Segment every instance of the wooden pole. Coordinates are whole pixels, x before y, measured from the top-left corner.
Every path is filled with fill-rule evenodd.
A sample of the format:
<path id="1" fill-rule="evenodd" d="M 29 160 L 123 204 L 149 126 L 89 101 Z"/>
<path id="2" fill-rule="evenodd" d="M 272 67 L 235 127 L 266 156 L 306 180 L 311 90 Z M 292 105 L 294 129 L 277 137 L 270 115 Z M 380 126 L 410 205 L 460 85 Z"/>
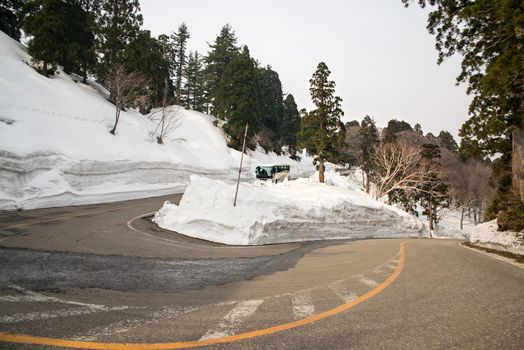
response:
<path id="1" fill-rule="evenodd" d="M 241 174 L 243 162 L 243 158 L 244 154 L 246 141 L 248 128 L 248 123 L 246 123 L 246 126 L 244 135 L 242 151 L 241 156 L 240 166 L 238 176 L 234 201 L 234 205 L 236 208 L 237 197 L 238 193 L 239 185 Z"/>

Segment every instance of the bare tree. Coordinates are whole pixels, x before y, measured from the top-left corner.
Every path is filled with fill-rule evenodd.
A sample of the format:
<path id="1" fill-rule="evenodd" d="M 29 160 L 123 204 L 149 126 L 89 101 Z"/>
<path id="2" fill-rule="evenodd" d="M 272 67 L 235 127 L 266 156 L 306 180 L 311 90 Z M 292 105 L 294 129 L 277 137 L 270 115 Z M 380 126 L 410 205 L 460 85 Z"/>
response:
<path id="1" fill-rule="evenodd" d="M 480 222 L 484 212 L 494 193 L 493 189 L 489 186 L 489 180 L 491 176 L 491 168 L 480 160 L 476 159 L 469 159 L 463 162 L 456 154 L 451 154 L 443 153 L 443 165 L 452 190 L 451 193 L 455 202 L 455 207 L 461 210 L 461 217 L 460 228 L 463 229 L 464 214 L 472 212 L 475 225 Z"/>
<path id="2" fill-rule="evenodd" d="M 121 111 L 135 104 L 139 96 L 144 95 L 147 85 L 147 79 L 136 72 L 128 72 L 123 64 L 116 64 L 108 71 L 107 80 L 110 93 L 110 99 L 115 105 L 115 123 L 113 127 L 110 131 L 111 134 L 115 135 L 120 116 Z"/>
<path id="3" fill-rule="evenodd" d="M 422 191 L 420 186 L 429 181 L 434 181 L 432 175 L 437 174 L 438 181 L 444 181 L 441 171 L 436 167 L 423 161 L 420 147 L 413 145 L 409 145 L 402 142 L 396 143 L 383 143 L 377 147 L 372 157 L 375 169 L 374 180 L 376 186 L 374 195 L 376 199 L 380 198 L 386 195 L 390 196 L 395 190 L 418 191 Z"/>
<path id="4" fill-rule="evenodd" d="M 184 108 L 177 106 L 169 106 L 171 107 L 162 108 L 153 112 L 149 117 L 149 119 L 158 124 L 156 128 L 151 135 L 156 137 L 157 144 L 164 144 L 166 137 L 179 127 L 181 123 L 181 110 Z M 185 141 L 185 139 L 181 138 L 177 138 L 172 141 Z"/>
<path id="5" fill-rule="evenodd" d="M 181 120 L 181 107 L 175 106 L 168 107 L 168 104 L 171 103 L 173 98 L 169 96 L 168 89 L 167 78 L 164 83 L 164 91 L 163 95 L 162 108 L 154 112 L 150 115 L 149 119 L 157 123 L 157 126 L 152 135 L 155 136 L 158 144 L 164 144 L 164 138 L 180 126 Z M 174 140 L 180 141 L 184 141 L 184 138 L 178 138 Z"/>
<path id="6" fill-rule="evenodd" d="M 445 173 L 441 170 L 439 150 L 438 146 L 427 144 L 420 146 L 401 142 L 383 143 L 377 147 L 372 156 L 374 167 L 375 197 L 377 199 L 387 195 L 389 205 L 395 198 L 396 202 L 400 198 L 405 201 L 410 201 L 418 198 L 425 209 L 424 213 L 428 216 L 429 231 L 431 238 L 433 229 L 439 218 L 438 211 L 448 205 L 448 197 Z"/>

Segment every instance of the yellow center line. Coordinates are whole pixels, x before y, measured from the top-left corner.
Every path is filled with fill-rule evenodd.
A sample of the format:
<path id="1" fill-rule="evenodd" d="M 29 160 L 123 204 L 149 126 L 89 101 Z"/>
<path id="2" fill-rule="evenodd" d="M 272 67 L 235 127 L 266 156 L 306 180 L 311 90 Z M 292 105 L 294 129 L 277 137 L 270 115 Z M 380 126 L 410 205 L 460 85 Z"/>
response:
<path id="1" fill-rule="evenodd" d="M 354 300 L 319 314 L 314 315 L 295 321 L 261 329 L 224 337 L 197 341 L 187 341 L 163 343 L 112 343 L 90 342 L 77 341 L 55 338 L 42 337 L 19 334 L 13 334 L 5 332 L 0 332 L 0 341 L 14 343 L 55 346 L 84 349 L 97 349 L 114 350 L 137 349 L 150 350 L 191 348 L 224 343 L 229 343 L 276 333 L 311 324 L 317 321 L 342 313 L 375 296 L 391 285 L 399 276 L 404 268 L 405 254 L 405 245 L 408 242 L 402 242 L 400 246 L 399 261 L 395 271 L 383 282 L 373 289 Z"/>

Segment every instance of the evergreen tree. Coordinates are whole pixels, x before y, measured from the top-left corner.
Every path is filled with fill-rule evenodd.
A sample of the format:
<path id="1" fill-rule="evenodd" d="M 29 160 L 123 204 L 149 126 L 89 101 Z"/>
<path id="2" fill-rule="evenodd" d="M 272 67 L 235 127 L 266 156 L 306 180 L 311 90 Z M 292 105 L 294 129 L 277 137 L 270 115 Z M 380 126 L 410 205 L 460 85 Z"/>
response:
<path id="1" fill-rule="evenodd" d="M 419 190 L 421 197 L 421 204 L 424 209 L 423 214 L 428 216 L 430 236 L 434 229 L 434 225 L 438 223 L 439 218 L 438 213 L 441 208 L 449 206 L 448 186 L 440 170 L 440 165 L 439 161 L 441 157 L 440 146 L 433 144 L 424 144 L 422 147 L 423 168 L 424 167 L 428 175 L 425 181 L 419 185 Z"/>
<path id="2" fill-rule="evenodd" d="M 388 122 L 388 123 L 387 127 L 383 129 L 382 136 L 382 141 L 386 143 L 390 143 L 398 141 L 397 140 L 397 136 L 396 134 L 403 131 L 411 131 L 413 130 L 410 125 L 410 124 L 404 121 L 398 121 L 397 119 L 393 119 Z"/>
<path id="3" fill-rule="evenodd" d="M 239 51 L 236 35 L 230 25 L 226 24 L 221 30 L 219 35 L 216 38 L 213 44 L 209 44 L 210 50 L 205 60 L 206 66 L 205 72 L 207 85 L 206 88 L 207 96 L 207 100 L 212 103 L 214 108 L 216 107 L 215 98 L 215 94 L 225 72 L 226 68 L 231 61 L 238 55 Z"/>
<path id="4" fill-rule="evenodd" d="M 96 59 L 94 48 L 95 43 L 94 24 L 95 16 L 88 8 L 84 8 L 82 2 L 77 0 L 60 1 L 56 0 L 42 0 L 32 13 L 27 16 L 24 23 L 24 30 L 32 36 L 28 46 L 29 53 L 37 60 L 44 63 L 43 71 L 46 76 L 50 73 L 48 65 L 62 64 L 66 73 L 77 72 L 83 75 L 85 81 L 88 73 L 94 66 Z"/>
<path id="5" fill-rule="evenodd" d="M 361 123 L 361 127 L 359 131 L 359 144 L 361 152 L 360 166 L 365 175 L 364 184 L 365 191 L 369 194 L 370 186 L 369 186 L 372 175 L 373 167 L 373 161 L 372 156 L 375 149 L 379 142 L 379 136 L 378 131 L 376 127 L 375 122 L 371 117 L 366 115 Z"/>
<path id="6" fill-rule="evenodd" d="M 298 110 L 297 105 L 292 94 L 288 94 L 283 102 L 283 110 L 282 135 L 284 145 L 287 145 L 289 149 L 289 153 L 293 155 L 296 151 L 297 139 L 297 135 L 300 129 L 300 116 Z"/>
<path id="7" fill-rule="evenodd" d="M 95 42 L 95 28 L 96 12 L 90 12 L 90 7 L 84 8 L 81 1 L 77 0 L 68 1 L 67 11 L 64 15 L 64 20 L 66 28 L 67 38 L 63 43 L 64 49 L 64 53 L 60 63 L 62 64 L 66 73 L 77 72 L 83 76 L 85 84 L 87 77 L 87 73 L 93 69 L 96 63 Z"/>
<path id="8" fill-rule="evenodd" d="M 32 37 L 28 44 L 28 52 L 34 59 L 43 62 L 43 71 L 44 75 L 48 76 L 50 72 L 49 65 L 54 65 L 60 62 L 62 48 L 62 43 L 65 39 L 67 34 L 63 16 L 65 12 L 65 2 L 58 0 L 43 0 L 39 8 L 33 15 L 29 15 L 24 22 L 24 30 Z"/>
<path id="9" fill-rule="evenodd" d="M 417 122 L 414 126 L 413 130 L 418 133 L 418 134 L 422 136 L 423 134 L 422 128 L 420 124 L 418 123 Z"/>
<path id="10" fill-rule="evenodd" d="M 137 38 L 143 21 L 138 0 L 103 0 L 102 6 L 102 10 L 98 25 L 99 25 L 99 43 L 98 53 L 101 55 L 98 76 L 100 79 L 104 80 L 109 68 L 116 64 L 124 62 L 125 49 Z"/>
<path id="11" fill-rule="evenodd" d="M 258 132 L 260 125 L 260 118 L 259 91 L 256 77 L 257 73 L 255 64 L 249 53 L 247 46 L 244 46 L 241 53 L 237 55 L 227 66 L 223 76 L 219 84 L 215 94 L 215 114 L 217 118 L 225 120 L 224 130 L 230 138 L 230 145 L 239 150 L 242 146 L 243 136 L 246 123 L 249 123 L 249 132 L 248 134 L 250 139 Z M 251 149 L 254 145 L 251 141 L 248 145 Z"/>
<path id="12" fill-rule="evenodd" d="M 0 4 L 0 30 L 8 35 L 15 40 L 20 41 L 21 34 L 21 30 L 23 25 L 23 21 L 27 13 L 30 11 L 31 7 L 34 7 L 33 3 L 26 0 L 3 0 Z"/>
<path id="13" fill-rule="evenodd" d="M 184 99 L 186 107 L 193 110 L 204 112 L 205 110 L 205 83 L 203 69 L 203 58 L 197 51 L 189 53 L 187 66 L 185 70 L 185 82 L 184 91 L 186 95 Z"/>
<path id="14" fill-rule="evenodd" d="M 185 105 L 183 100 L 182 81 L 184 73 L 186 69 L 187 61 L 186 51 L 187 41 L 190 37 L 188 29 L 185 23 L 182 23 L 179 27 L 177 32 L 171 36 L 173 43 L 174 55 L 175 53 L 174 60 L 175 86 L 175 103 L 178 105 Z"/>
<path id="15" fill-rule="evenodd" d="M 260 101 L 262 117 L 261 122 L 267 127 L 279 138 L 281 134 L 281 130 L 283 114 L 283 95 L 281 82 L 277 72 L 273 71 L 269 65 L 264 68 L 258 68 L 257 71 Z"/>
<path id="16" fill-rule="evenodd" d="M 356 120 L 352 120 L 354 121 L 347 122 L 345 125 L 346 129 L 350 127 L 360 127 L 360 123 Z"/>
<path id="17" fill-rule="evenodd" d="M 172 79 L 175 75 L 175 57 L 176 55 L 173 41 L 172 41 L 170 36 L 165 34 L 160 34 L 157 40 L 161 48 L 163 57 L 169 62 L 169 68 L 170 76 Z"/>
<path id="18" fill-rule="evenodd" d="M 149 102 L 140 107 L 142 113 L 148 112 L 150 108 L 161 106 L 163 102 L 164 88 L 167 80 L 167 90 L 172 85 L 170 80 L 169 63 L 168 59 L 164 55 L 160 42 L 151 36 L 149 31 L 144 30 L 139 32 L 137 37 L 129 46 L 126 50 L 123 58 L 125 65 L 129 71 L 139 73 L 141 77 L 145 78 L 148 82 Z"/>
<path id="19" fill-rule="evenodd" d="M 411 131 L 413 130 L 410 124 L 402 120 L 403 121 L 398 121 L 397 119 L 393 119 L 388 122 L 387 128 L 391 133 L 395 134 L 402 131 Z"/>
<path id="20" fill-rule="evenodd" d="M 441 131 L 437 137 L 439 141 L 439 145 L 448 149 L 453 152 L 457 152 L 458 150 L 458 145 L 452 135 L 447 131 Z"/>
<path id="21" fill-rule="evenodd" d="M 319 172 L 319 181 L 324 183 L 324 165 L 325 161 L 339 161 L 340 151 L 345 138 L 345 129 L 343 124 L 340 119 L 343 115 L 341 108 L 341 98 L 335 95 L 335 82 L 329 79 L 330 72 L 324 61 L 318 64 L 317 69 L 310 80 L 310 92 L 312 100 L 316 107 L 316 109 L 305 114 L 301 121 L 301 126 L 299 134 L 300 147 L 305 148 L 310 155 L 314 155 L 314 164 L 317 165 Z"/>

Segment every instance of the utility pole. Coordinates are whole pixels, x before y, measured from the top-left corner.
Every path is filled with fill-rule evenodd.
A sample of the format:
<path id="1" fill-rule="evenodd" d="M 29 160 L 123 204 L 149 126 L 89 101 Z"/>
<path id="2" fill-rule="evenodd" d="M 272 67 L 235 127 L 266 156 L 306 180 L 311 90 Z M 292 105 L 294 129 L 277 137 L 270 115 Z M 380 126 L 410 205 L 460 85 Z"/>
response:
<path id="1" fill-rule="evenodd" d="M 246 141 L 248 128 L 248 123 L 246 123 L 246 126 L 244 135 L 242 151 L 241 155 L 240 166 L 238 176 L 234 201 L 234 205 L 236 208 L 237 197 L 238 193 L 239 185 L 241 174 L 243 162 L 243 158 L 244 154 Z"/>

